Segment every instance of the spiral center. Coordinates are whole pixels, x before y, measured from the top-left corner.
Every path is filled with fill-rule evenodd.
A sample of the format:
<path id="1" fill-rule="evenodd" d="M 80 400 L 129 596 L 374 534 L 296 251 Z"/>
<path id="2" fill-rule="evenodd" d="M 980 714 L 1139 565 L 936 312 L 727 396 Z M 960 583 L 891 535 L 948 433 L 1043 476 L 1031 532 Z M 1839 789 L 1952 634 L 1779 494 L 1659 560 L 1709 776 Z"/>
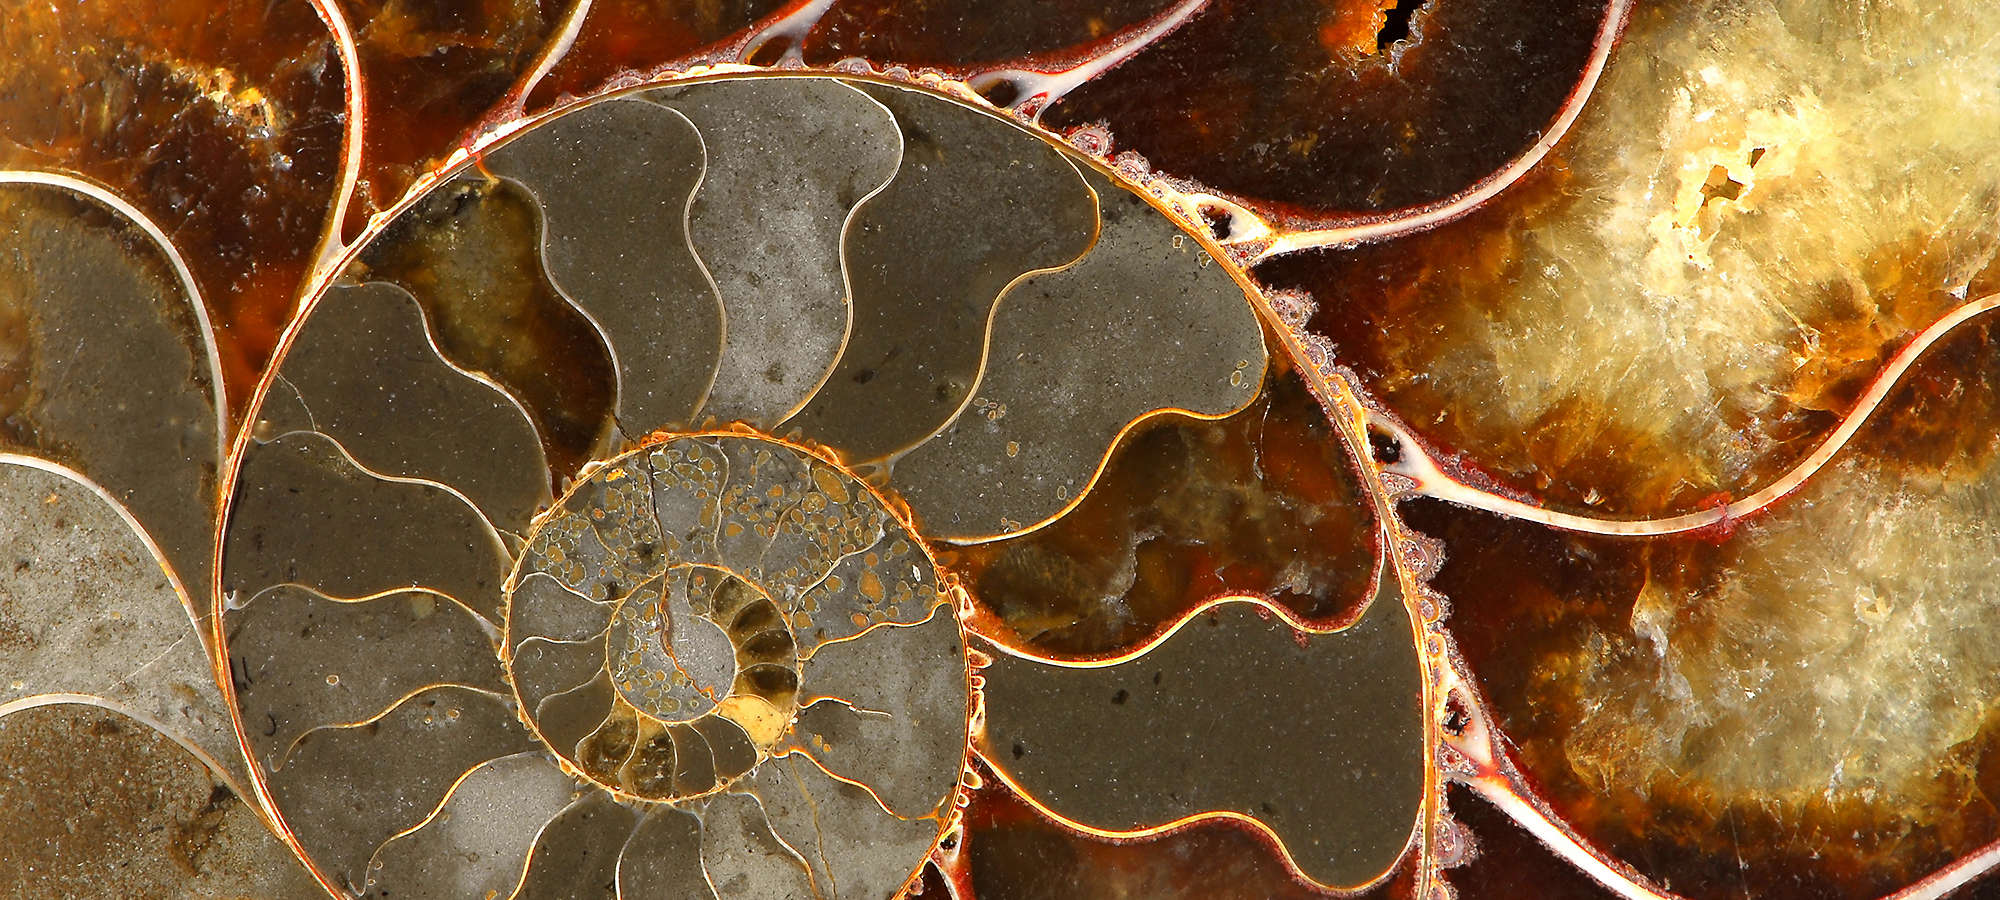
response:
<path id="1" fill-rule="evenodd" d="M 619 601 L 606 634 L 606 654 L 612 682 L 624 698 L 642 713 L 667 723 L 691 721 L 713 710 L 727 697 L 737 674 L 736 650 L 728 630 L 737 614 L 757 603 L 770 603 L 763 591 L 728 570 L 714 566 L 693 564 L 673 566 L 661 577 L 648 582 Z"/>
<path id="2" fill-rule="evenodd" d="M 822 695 L 806 691 L 817 648 L 846 645 L 877 626 L 915 627 L 945 604 L 930 557 L 879 497 L 849 471 L 805 448 L 765 435 L 728 432 L 670 436 L 608 460 L 594 469 L 537 522 L 507 589 L 508 672 L 525 718 L 551 750 L 579 774 L 620 795 L 649 800 L 678 800 L 707 795 L 747 776 L 765 759 L 799 751 L 798 722 L 816 702 L 860 696 L 862 689 L 821 675 Z M 963 684 L 962 655 L 954 649 L 939 670 L 945 683 Z M 818 728 L 833 707 L 822 702 L 811 717 Z"/>

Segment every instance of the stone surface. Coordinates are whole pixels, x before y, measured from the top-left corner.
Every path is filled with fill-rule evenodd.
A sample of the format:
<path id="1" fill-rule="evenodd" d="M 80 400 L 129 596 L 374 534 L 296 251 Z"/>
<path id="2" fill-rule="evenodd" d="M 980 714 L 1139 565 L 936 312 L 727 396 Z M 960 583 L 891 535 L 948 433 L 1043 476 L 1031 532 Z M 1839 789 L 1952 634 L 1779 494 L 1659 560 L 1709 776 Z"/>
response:
<path id="1" fill-rule="evenodd" d="M 110 502 L 81 483 L 51 472 L 14 463 L 0 463 L 0 708 L 41 703 L 56 695 L 87 696 L 197 749 L 239 782 L 245 775 L 234 731 L 191 609 L 169 581 L 161 562 Z"/>
<path id="2" fill-rule="evenodd" d="M 0 818 L 9 823 L 8 852 L 0 854 L 0 897 L 17 900 L 59 897 L 88 900 L 244 898 L 248 900 L 296 900 L 324 894 L 253 810 L 181 746 L 138 722 L 109 711 L 86 706 L 64 705 L 37 708 L 0 717 Z"/>

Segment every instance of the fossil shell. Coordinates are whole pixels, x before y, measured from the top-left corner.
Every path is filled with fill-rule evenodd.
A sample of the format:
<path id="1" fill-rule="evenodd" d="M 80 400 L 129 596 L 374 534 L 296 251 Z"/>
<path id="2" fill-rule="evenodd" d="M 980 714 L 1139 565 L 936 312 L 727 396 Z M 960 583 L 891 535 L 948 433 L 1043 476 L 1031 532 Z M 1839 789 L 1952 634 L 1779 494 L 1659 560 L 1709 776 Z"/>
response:
<path id="1" fill-rule="evenodd" d="M 224 534 L 224 627 L 237 713 L 257 781 L 304 856 L 331 886 L 367 896 L 537 896 L 557 888 L 599 896 L 890 897 L 955 825 L 976 699 L 962 616 L 969 600 L 932 553 L 938 542 L 1002 539 L 1058 517 L 1085 493 L 1121 433 L 1161 410 L 1218 418 L 1248 407 L 1265 381 L 1265 334 L 1239 283 L 1147 201 L 1012 124 L 930 95 L 818 77 L 713 81 L 615 97 L 537 123 L 407 207 L 300 320 L 257 407 Z"/>

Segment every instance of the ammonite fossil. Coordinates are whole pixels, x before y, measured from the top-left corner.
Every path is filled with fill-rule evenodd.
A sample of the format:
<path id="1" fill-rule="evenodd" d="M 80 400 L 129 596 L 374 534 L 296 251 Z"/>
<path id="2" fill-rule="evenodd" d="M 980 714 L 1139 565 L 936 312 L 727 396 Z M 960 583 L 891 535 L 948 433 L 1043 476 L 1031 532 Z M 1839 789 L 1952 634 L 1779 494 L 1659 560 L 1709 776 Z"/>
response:
<path id="1" fill-rule="evenodd" d="M 1266 336 L 1239 283 L 1142 197 L 1015 126 L 951 102 L 898 88 L 818 78 L 728 80 L 613 97 L 534 125 L 414 201 L 302 318 L 267 382 L 225 529 L 223 625 L 236 711 L 256 779 L 299 848 L 330 887 L 372 897 L 537 895 L 558 885 L 625 896 L 890 897 L 956 824 L 976 699 L 962 619 L 972 611 L 959 567 L 939 561 L 937 548 L 1005 538 L 1056 517 L 1084 494 L 1122 431 L 1149 414 L 1228 416 L 1253 402 L 1267 378 Z M 525 348 L 493 335 L 508 319 L 537 321 Z M 1361 867 L 1376 872 L 1404 843 L 1399 835 Z"/>
<path id="2" fill-rule="evenodd" d="M 434 3 L 349 0 L 13 4 L 0 17 L 0 814 L 0 897 L 882 898 L 1915 899 L 1989 895 L 2000 856 L 2000 659 L 1993 640 L 2000 377 L 1991 313 L 2000 307 L 2000 6 L 1960 0 L 1097 0 Z"/>

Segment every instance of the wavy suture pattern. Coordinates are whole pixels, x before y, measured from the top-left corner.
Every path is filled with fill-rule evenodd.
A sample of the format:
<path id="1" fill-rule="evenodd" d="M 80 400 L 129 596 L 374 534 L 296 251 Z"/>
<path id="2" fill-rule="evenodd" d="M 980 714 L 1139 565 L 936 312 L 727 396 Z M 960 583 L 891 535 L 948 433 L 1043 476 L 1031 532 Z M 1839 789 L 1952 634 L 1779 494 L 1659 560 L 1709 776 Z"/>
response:
<path id="1" fill-rule="evenodd" d="M 1108 133 L 1117 151 L 1132 151 L 1163 172 L 1239 198 L 1272 220 L 1333 224 L 1389 218 L 1447 199 L 1496 171 L 1537 142 L 1568 101 L 1616 4 L 1593 0 L 1509 2 L 1410 3 L 1213 0 L 1196 16 L 1132 58 L 1053 102 L 1041 118 L 1058 133 L 1091 126 Z M 1151 102 L 1166 85 L 1184 86 L 1172 102 Z M 1259 157 L 1253 166 L 1239 162 L 1246 147 Z"/>
<path id="2" fill-rule="evenodd" d="M 1007 0 L 939 4 L 870 0 L 734 0 L 681 7 L 634 0 L 600 0 L 571 10 L 574 42 L 560 44 L 528 101 L 532 110 L 661 77 L 702 73 L 708 66 L 873 75 L 896 81 L 976 93 L 995 108 L 1041 126 L 1084 154 L 1115 162 L 1130 178 L 1181 202 L 1183 216 L 1208 222 L 1245 260 L 1427 228 L 1481 204 L 1540 162 L 1590 94 L 1632 6 L 1623 0 L 1515 4 L 1356 0 L 1261 3 L 1202 0 L 1106 0 L 1062 6 Z"/>
<path id="3" fill-rule="evenodd" d="M 535 751 L 537 747 L 501 696 L 453 687 L 439 687 L 416 693 L 394 709 L 364 725 L 334 726 L 311 732 L 280 769 L 265 776 L 270 799 L 320 874 L 337 888 L 356 894 L 370 890 L 370 862 L 392 838 L 423 825 L 465 774 L 496 758 Z M 467 861 L 462 857 L 435 859 L 428 877 L 448 878 Z"/>
<path id="4" fill-rule="evenodd" d="M 0 449 L 54 461 L 103 487 L 139 521 L 183 584 L 198 592 L 210 573 L 212 498 L 221 458 L 219 374 L 208 328 L 168 249 L 155 243 L 136 223 L 103 201 L 61 184 L 0 183 L 0 230 L 9 235 L 9 252 L 0 257 L 0 437 Z"/>
<path id="5" fill-rule="evenodd" d="M 468 614 L 450 600 L 425 591 L 400 591 L 365 600 L 337 600 L 293 584 L 271 588 L 231 615 L 232 674 L 237 683 L 236 702 L 245 722 L 264 725 L 249 734 L 260 764 L 271 770 L 282 769 L 288 756 L 311 729 L 329 725 L 372 721 L 402 703 L 410 685 L 385 668 L 343 663 L 339 646 L 360 641 L 386 657 L 409 659 L 421 683 L 505 691 L 500 666 L 482 629 L 466 627 Z"/>
<path id="6" fill-rule="evenodd" d="M 1094 171 L 1085 179 L 1099 199 L 1099 237 L 1088 256 L 1069 268 L 1030 279 L 1004 297 L 994 310 L 985 352 L 985 367 L 966 408 L 934 438 L 894 460 L 894 477 L 900 493 L 923 514 L 927 535 L 954 540 L 995 537 L 1051 518 L 1084 491 L 1106 447 L 1130 421 L 1155 410 L 1173 408 L 1204 417 L 1222 416 L 1246 406 L 1261 388 L 1265 355 L 1260 323 L 1237 307 L 1213 302 L 1238 291 L 1227 270 L 1213 264 L 1174 224 Z M 1130 340 L 1132 330 L 1158 338 L 1142 343 Z"/>
<path id="7" fill-rule="evenodd" d="M 224 593 L 243 602 L 276 585 L 296 583 L 338 599 L 357 599 L 404 588 L 424 588 L 457 600 L 489 618 L 497 613 L 497 593 L 511 562 L 500 536 L 464 497 L 434 482 L 391 480 L 358 466 L 335 440 L 311 431 L 289 433 L 252 448 L 245 456 L 225 551 Z M 358 557 L 372 561 L 366 568 L 353 565 Z M 300 507 L 313 510 L 313 516 L 298 515 Z"/>
<path id="8" fill-rule="evenodd" d="M 867 764 L 849 769 L 850 777 L 872 784 L 892 812 L 910 820 L 939 817 L 961 768 L 966 691 L 958 629 L 918 544 L 860 483 L 819 461 L 766 439 L 718 435 L 674 438 L 612 461 L 574 491 L 530 541 L 507 622 L 511 677 L 532 724 L 558 755 L 609 790 L 645 800 L 682 801 L 728 788 L 764 759 L 799 753 L 860 753 Z M 859 703 L 881 720 L 881 729 L 799 712 L 823 698 Z M 941 624 L 945 643 L 909 641 L 935 632 L 925 622 Z M 849 560 L 862 564 L 841 578 L 834 569 Z M 611 692 L 576 690 L 603 680 Z"/>
<path id="9" fill-rule="evenodd" d="M 1262 782 L 1190 793 L 1209 768 L 1132 762 L 1128 808 L 1077 799 L 1036 770 L 1022 781 L 1084 827 L 1118 832 L 1227 817 L 1270 836 L 1306 878 L 1328 885 L 1371 882 L 1405 854 L 1422 777 L 1409 623 L 1394 592 L 1368 605 L 1373 522 L 1315 399 L 1268 351 L 1265 328 L 1232 274 L 1146 201 L 1008 123 L 910 91 L 816 79 L 723 81 L 594 103 L 522 133 L 409 208 L 308 314 L 271 379 L 234 484 L 223 576 L 234 703 L 260 786 L 328 886 L 364 896 L 892 897 L 957 830 L 977 682 L 1014 679 L 999 725 L 1034 707 L 1047 723 L 1086 722 L 1103 702 L 1094 687 L 1061 688 L 1078 669 L 1010 655 L 975 679 L 964 616 L 981 602 L 930 555 L 938 537 L 1024 540 L 1083 510 L 1095 485 L 1139 495 L 1111 503 L 1160 548 L 1200 547 L 1239 517 L 1272 518 L 1270 530 L 1163 579 L 1149 549 L 1122 591 L 1156 619 L 1101 646 L 1183 671 L 1162 702 L 1190 715 L 1271 676 L 1303 687 L 1365 671 L 1372 688 L 1344 714 L 1373 741 L 1277 701 L 1213 728 L 1322 735 L 1324 756 L 1263 770 Z M 490 314 L 587 323 L 610 366 L 535 383 L 548 344 L 511 350 L 458 279 L 478 259 L 511 264 Z M 1357 786 L 1296 806 L 1272 792 L 1277 781 L 1372 752 Z M 1134 459 L 1184 466 L 1177 482 L 1137 483 L 1111 466 L 1120 447 L 1149 440 Z M 1141 640 L 1219 594 L 1279 598 L 1224 606 L 1164 645 Z M 1123 764 L 1133 753 L 1072 727 L 1079 752 Z M 1184 756 L 1232 768 L 1200 748 L 1204 725 L 1188 732 Z M 1332 634 L 1258 616 L 1282 607 Z M 1215 654 L 1284 670 L 1207 667 Z M 1013 586 L 1062 583 L 1016 565 Z M 1302 567 L 1290 554 L 1360 547 Z M 756 144 L 702 131 L 785 134 Z M 1365 821 L 1372 837 L 1335 849 Z"/>
<path id="10" fill-rule="evenodd" d="M 419 305 L 407 292 L 392 284 L 375 282 L 332 288 L 289 360 L 276 402 L 264 403 L 257 425 L 265 440 L 295 431 L 317 431 L 335 439 L 361 466 L 385 475 L 448 483 L 465 495 L 503 532 L 523 534 L 532 515 L 551 501 L 538 434 L 513 398 L 469 381 L 437 354 Z M 374 365 L 362 369 L 348 364 L 362 342 L 373 352 Z"/>
<path id="11" fill-rule="evenodd" d="M 1421 740 L 1420 672 L 1400 591 L 1390 581 L 1353 625 L 1336 633 L 1303 635 L 1256 604 L 1229 601 L 1208 607 L 1140 655 L 1083 667 L 1051 666 L 993 649 L 996 662 L 984 670 L 987 721 L 977 749 L 994 772 L 1063 819 L 1111 833 L 1147 834 L 1221 810 L 1270 827 L 1298 870 L 1319 884 L 1354 888 L 1385 875 L 1405 851 L 1423 799 L 1424 763 L 1407 749 Z M 1142 732 L 1148 738 L 1144 754 L 1120 752 L 1118 747 Z M 1143 792 L 1124 789 L 1135 782 L 1155 786 Z"/>
<path id="12" fill-rule="evenodd" d="M 902 131 L 903 161 L 893 181 L 859 210 L 844 239 L 853 322 L 844 352 L 813 399 L 782 427 L 806 430 L 853 461 L 870 461 L 905 451 L 928 438 L 960 410 L 981 372 L 983 347 L 994 305 L 1017 279 L 1032 272 L 1069 265 L 1090 249 L 1096 234 L 1096 199 L 1069 161 L 1054 149 L 1010 129 L 994 128 L 992 119 L 964 107 L 927 100 L 909 91 L 870 87 L 871 94 L 890 109 Z M 905 268 L 914 260 L 926 260 L 925 273 L 915 277 Z"/>
<path id="13" fill-rule="evenodd" d="M 458 898 L 512 895 L 523 875 L 523 863 L 540 827 L 567 806 L 576 797 L 573 780 L 534 754 L 492 760 L 468 773 L 422 827 L 385 842 L 370 863 L 374 888 L 364 896 L 371 898 Z M 463 860 L 446 872 L 438 872 L 436 859 Z M 654 891 L 634 896 L 687 896 L 687 892 L 671 893 Z"/>
<path id="14" fill-rule="evenodd" d="M 703 411 L 716 419 L 772 428 L 805 403 L 843 350 L 849 318 L 842 245 L 851 211 L 886 185 L 902 164 L 902 139 L 888 110 L 856 89 L 835 81 L 790 84 L 748 80 L 717 82 L 650 94 L 655 101 L 683 110 L 702 134 L 709 164 L 691 213 L 690 236 L 716 283 L 728 325 L 714 386 Z M 781 205 L 767 202 L 777 195 L 788 199 Z"/>
<path id="15" fill-rule="evenodd" d="M 0 696 L 0 816 L 10 823 L 10 848 L 0 859 L 0 893 L 10 897 L 233 894 L 296 895 L 311 881 L 244 798 L 249 781 L 209 654 L 205 588 L 213 547 L 208 525 L 221 456 L 221 368 L 190 274 L 158 230 L 102 188 L 61 174 L 11 172 L 0 176 L 0 433 Z"/>
<path id="16" fill-rule="evenodd" d="M 537 140 L 513 142 L 487 154 L 485 170 L 524 184 L 544 218 L 543 258 L 551 281 L 601 329 L 617 369 L 616 424 L 625 435 L 635 439 L 659 428 L 688 426 L 713 385 L 724 325 L 721 304 L 688 239 L 688 208 L 706 163 L 701 138 L 685 116 L 660 106 L 630 102 L 597 104 L 548 123 Z M 590 152 L 586 147 L 619 146 L 620 153 Z"/>
<path id="17" fill-rule="evenodd" d="M 15 4 L 0 26 L 0 165 L 0 225 L 0 823 L 0 896 L 277 896 L 476 897 L 1448 897 L 1940 898 L 2000 864 L 1994 614 L 1996 352 L 1995 13 L 1981 2 L 1327 0 L 403 2 Z"/>
<path id="18" fill-rule="evenodd" d="M 1045 900 L 1091 900 L 1109 896 L 1214 898 L 1218 900 L 1304 900 L 1328 896 L 1326 891 L 1301 882 L 1273 843 L 1259 830 L 1230 819 L 1210 820 L 1173 831 L 1139 838 L 1087 834 L 1056 824 L 983 769 L 975 769 L 989 779 L 967 806 L 967 835 L 960 851 L 958 897 L 1033 897 Z M 1390 881 L 1369 894 L 1400 896 L 1414 884 L 1415 856 Z"/>
<path id="19" fill-rule="evenodd" d="M 1171 413 L 1138 423 L 1123 437 L 1076 505 L 1045 525 L 1007 539 L 947 546 L 942 555 L 979 601 L 974 620 L 981 635 L 1018 650 L 1053 659 L 1084 660 L 1113 656 L 1145 643 L 1217 596 L 1244 595 L 1268 599 L 1302 620 L 1329 627 L 1348 623 L 1370 596 L 1371 577 L 1394 578 L 1393 572 L 1378 570 L 1379 540 L 1364 486 L 1302 374 L 1274 358 L 1259 394 L 1245 409 L 1212 422 Z"/>
<path id="20" fill-rule="evenodd" d="M 1637 9 L 1590 105 L 1544 165 L 1467 217 L 1400 240 L 1263 263 L 1254 273 L 1270 286 L 1311 290 L 1318 312 L 1297 317 L 1326 372 L 1367 394 L 1374 455 L 1432 599 L 1450 604 L 1437 670 L 1447 673 L 1445 771 L 1477 795 L 1474 819 L 1500 810 L 1603 887 L 1626 897 L 1936 897 L 1992 867 L 1995 697 L 1992 639 L 1992 261 L 2000 240 L 1989 69 L 2000 47 L 1990 10 L 1911 4 L 1683 4 Z M 1489 862 L 1444 875 L 1471 895 L 1506 895 Z"/>
<path id="21" fill-rule="evenodd" d="M 616 398 L 614 365 L 598 327 L 558 290 L 542 261 L 543 225 L 534 199 L 516 183 L 483 177 L 475 169 L 430 192 L 392 222 L 343 274 L 355 282 L 381 280 L 405 289 L 419 302 L 439 354 L 455 367 L 488 378 L 518 400 L 534 424 L 553 472 L 568 475 L 593 456 L 606 439 Z"/>

